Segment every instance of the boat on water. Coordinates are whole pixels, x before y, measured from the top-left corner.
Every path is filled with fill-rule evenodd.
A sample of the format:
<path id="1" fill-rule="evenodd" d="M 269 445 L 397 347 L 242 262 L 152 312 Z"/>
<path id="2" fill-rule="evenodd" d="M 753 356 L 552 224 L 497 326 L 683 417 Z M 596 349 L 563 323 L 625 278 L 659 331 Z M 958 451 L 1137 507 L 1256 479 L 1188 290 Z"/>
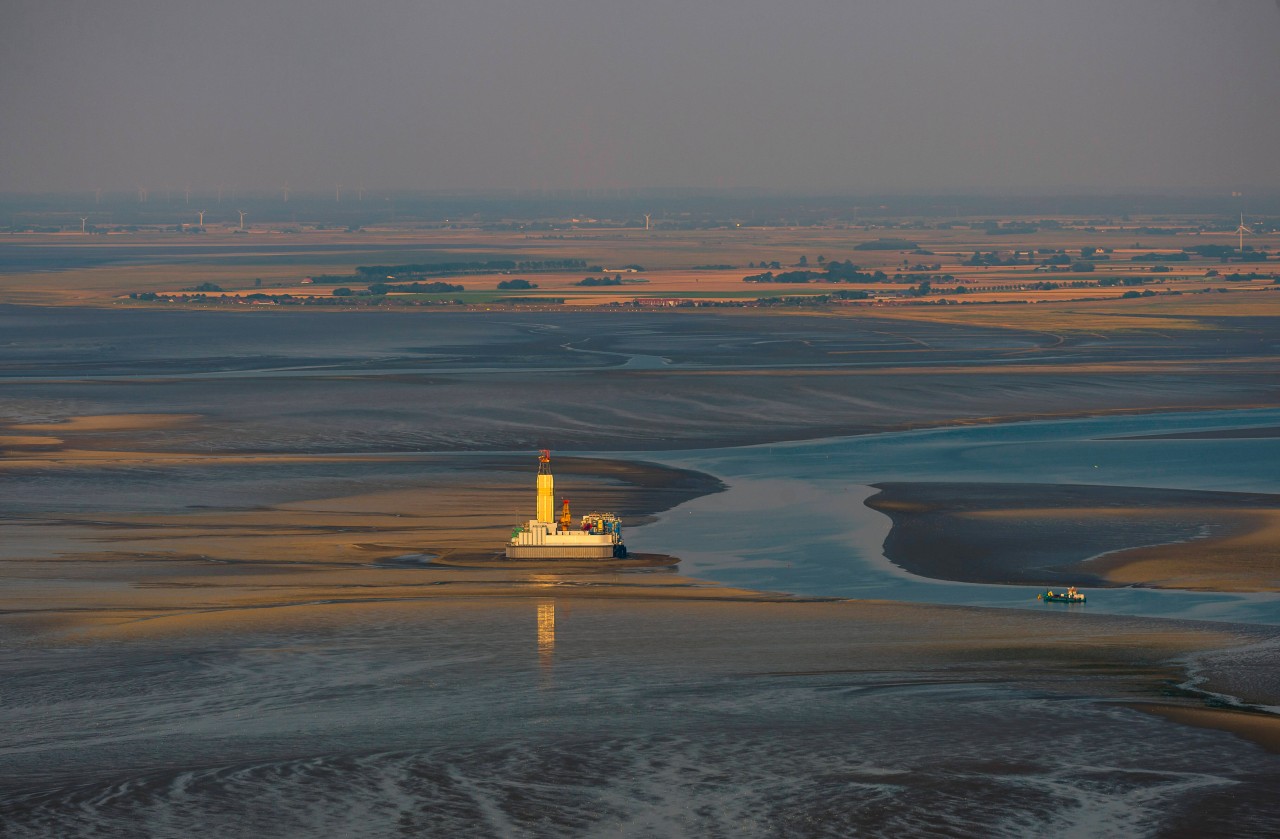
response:
<path id="1" fill-rule="evenodd" d="M 1077 591 L 1076 587 L 1071 586 L 1064 592 L 1056 592 L 1051 589 L 1037 595 L 1037 599 L 1048 602 L 1085 603 L 1086 599 L 1085 595 Z"/>

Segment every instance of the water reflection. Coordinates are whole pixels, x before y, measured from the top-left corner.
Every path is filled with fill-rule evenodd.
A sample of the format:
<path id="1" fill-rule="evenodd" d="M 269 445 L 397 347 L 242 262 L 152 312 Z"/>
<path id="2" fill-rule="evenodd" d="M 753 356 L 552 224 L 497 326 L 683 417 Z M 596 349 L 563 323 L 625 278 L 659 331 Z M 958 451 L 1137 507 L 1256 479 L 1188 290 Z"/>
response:
<path id="1" fill-rule="evenodd" d="M 555 601 L 545 601 L 537 604 L 537 645 L 539 664 L 545 675 L 549 671 L 553 664 L 555 644 Z"/>

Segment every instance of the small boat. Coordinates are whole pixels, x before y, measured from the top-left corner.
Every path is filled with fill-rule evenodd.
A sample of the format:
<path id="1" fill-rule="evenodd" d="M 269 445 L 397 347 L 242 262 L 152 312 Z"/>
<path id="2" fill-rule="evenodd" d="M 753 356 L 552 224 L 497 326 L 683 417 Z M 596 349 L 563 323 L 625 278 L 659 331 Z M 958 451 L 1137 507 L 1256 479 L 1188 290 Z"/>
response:
<path id="1" fill-rule="evenodd" d="M 1083 603 L 1087 601 L 1085 595 L 1077 591 L 1075 587 L 1071 586 L 1064 592 L 1056 592 L 1051 589 L 1047 591 L 1037 595 L 1037 599 L 1048 602 Z"/>

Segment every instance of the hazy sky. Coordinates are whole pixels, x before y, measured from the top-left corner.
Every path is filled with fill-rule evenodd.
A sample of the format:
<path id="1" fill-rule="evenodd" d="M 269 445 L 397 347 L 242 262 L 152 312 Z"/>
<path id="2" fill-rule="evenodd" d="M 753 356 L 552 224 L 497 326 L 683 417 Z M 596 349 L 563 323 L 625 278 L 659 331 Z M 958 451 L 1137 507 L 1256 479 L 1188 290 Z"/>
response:
<path id="1" fill-rule="evenodd" d="M 332 190 L 334 183 L 375 188 L 751 187 L 812 190 L 1049 188 L 1280 187 L 1280 9 L 1274 0 L 503 0 L 201 0 L 0 0 L 0 190 L 181 189 L 184 185 Z"/>

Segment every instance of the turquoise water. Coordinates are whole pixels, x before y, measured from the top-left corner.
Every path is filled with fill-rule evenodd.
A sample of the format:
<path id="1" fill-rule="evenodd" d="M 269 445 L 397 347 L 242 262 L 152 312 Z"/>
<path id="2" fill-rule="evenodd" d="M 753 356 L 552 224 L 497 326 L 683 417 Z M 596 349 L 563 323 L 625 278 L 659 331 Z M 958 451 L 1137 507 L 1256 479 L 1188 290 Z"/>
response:
<path id="1" fill-rule="evenodd" d="M 1085 484 L 1203 490 L 1280 493 L 1280 438 L 1236 439 L 1115 439 L 1125 437 L 1202 430 L 1280 425 L 1280 411 L 1269 409 L 1095 418 L 925 430 L 732 449 L 669 453 L 649 459 L 715 474 L 729 484 L 729 491 L 690 502 L 631 532 L 629 542 L 635 549 L 680 555 L 683 573 L 737 586 L 806 595 L 903 600 L 915 602 L 1072 610 L 1111 614 L 1280 624 L 1280 598 L 1272 594 L 1216 594 L 1129 588 L 1090 591 L 1087 605 L 1038 604 L 1034 588 L 938 581 L 908 573 L 886 560 L 880 548 L 891 526 L 887 517 L 864 506 L 865 499 L 876 492 L 869 484 L 886 481 L 938 481 L 1008 483 Z"/>

